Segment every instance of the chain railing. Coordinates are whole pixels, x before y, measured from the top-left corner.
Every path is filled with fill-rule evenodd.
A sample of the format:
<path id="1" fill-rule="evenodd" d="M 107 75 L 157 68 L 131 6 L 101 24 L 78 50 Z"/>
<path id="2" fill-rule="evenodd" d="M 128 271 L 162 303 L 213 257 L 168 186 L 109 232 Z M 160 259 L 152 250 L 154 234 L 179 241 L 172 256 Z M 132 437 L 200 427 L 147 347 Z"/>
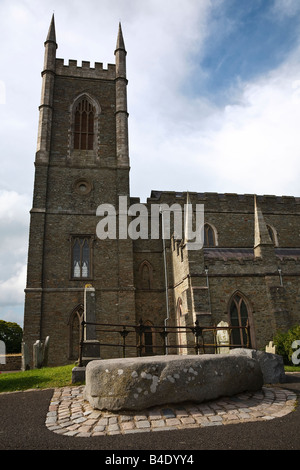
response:
<path id="1" fill-rule="evenodd" d="M 127 357 L 127 353 L 129 349 L 134 350 L 135 355 L 140 357 L 149 355 L 168 354 L 170 350 L 175 351 L 175 355 L 183 351 L 194 350 L 194 354 L 207 353 L 207 351 L 216 353 L 222 348 L 235 348 L 239 347 L 250 348 L 250 330 L 248 322 L 245 326 L 214 326 L 206 327 L 200 326 L 198 320 L 191 326 L 161 326 L 144 324 L 142 320 L 137 324 L 93 323 L 84 321 L 81 322 L 81 336 L 79 352 L 79 365 L 82 365 L 84 338 L 84 329 L 90 325 L 96 326 L 96 331 L 100 333 L 99 337 L 109 334 L 109 336 L 116 335 L 116 340 L 112 342 L 99 341 L 100 349 L 104 347 L 116 347 L 122 350 L 121 354 L 123 358 Z M 222 343 L 217 341 L 217 332 L 221 330 L 227 330 L 228 334 L 229 342 Z M 232 343 L 232 332 L 239 329 L 241 341 L 240 344 Z M 177 342 L 178 334 L 184 333 L 188 339 L 183 345 Z M 147 343 L 147 333 L 151 333 L 156 338 L 156 342 Z M 205 342 L 204 334 L 210 333 L 209 342 Z M 175 335 L 175 341 L 173 340 L 172 335 Z"/>

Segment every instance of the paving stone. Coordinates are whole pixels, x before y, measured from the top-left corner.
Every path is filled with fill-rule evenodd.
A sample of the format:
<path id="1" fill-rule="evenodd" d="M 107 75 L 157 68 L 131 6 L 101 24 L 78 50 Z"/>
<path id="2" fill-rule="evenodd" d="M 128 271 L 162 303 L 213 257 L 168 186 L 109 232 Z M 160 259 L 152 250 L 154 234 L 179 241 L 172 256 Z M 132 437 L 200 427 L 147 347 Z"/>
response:
<path id="1" fill-rule="evenodd" d="M 166 419 L 166 425 L 173 426 L 180 425 L 181 423 L 181 421 L 177 418 L 170 418 Z"/>
<path id="2" fill-rule="evenodd" d="M 120 424 L 122 430 L 126 431 L 127 430 L 134 429 L 135 427 L 135 423 L 132 421 L 127 421 L 122 423 L 121 422 L 121 426 Z"/>
<path id="3" fill-rule="evenodd" d="M 74 436 L 78 434 L 78 431 L 69 431 L 67 432 L 63 435 L 70 436 Z"/>
<path id="4" fill-rule="evenodd" d="M 127 415 L 121 415 L 120 417 L 120 421 L 123 422 L 131 421 L 133 420 L 133 416 Z"/>
<path id="5" fill-rule="evenodd" d="M 108 423 L 109 425 L 116 424 L 118 420 L 118 418 L 116 417 L 109 417 L 108 419 Z"/>
<path id="6" fill-rule="evenodd" d="M 98 425 L 94 427 L 93 431 L 94 433 L 97 432 L 103 432 L 105 430 L 105 426 L 99 425 Z"/>
<path id="7" fill-rule="evenodd" d="M 198 424 L 203 425 L 209 422 L 208 418 L 206 417 L 197 417 L 196 415 L 195 419 Z"/>
<path id="8" fill-rule="evenodd" d="M 140 421 L 140 420 L 142 421 L 147 419 L 147 416 L 144 414 L 138 414 L 140 415 L 135 415 L 134 418 L 136 421 Z"/>
<path id="9" fill-rule="evenodd" d="M 164 420 L 157 420 L 152 422 L 152 427 L 155 428 L 160 427 L 164 427 L 165 425 L 165 424 Z"/>
<path id="10" fill-rule="evenodd" d="M 208 417 L 208 420 L 212 422 L 222 421 L 222 417 L 218 415 L 214 415 L 216 416 L 212 416 Z"/>
<path id="11" fill-rule="evenodd" d="M 169 409 L 162 409 L 162 412 L 165 418 L 175 418 L 175 415 L 173 410 L 168 408 Z"/>
<path id="12" fill-rule="evenodd" d="M 182 417 L 181 419 L 181 423 L 184 424 L 191 424 L 195 423 L 195 419 L 192 417 Z"/>
<path id="13" fill-rule="evenodd" d="M 150 422 L 145 420 L 143 421 L 139 421 L 136 423 L 136 427 L 140 429 L 143 428 L 150 428 Z"/>
<path id="14" fill-rule="evenodd" d="M 108 432 L 119 431 L 119 425 L 117 424 L 110 424 L 112 425 L 108 425 L 106 429 L 107 429 Z"/>

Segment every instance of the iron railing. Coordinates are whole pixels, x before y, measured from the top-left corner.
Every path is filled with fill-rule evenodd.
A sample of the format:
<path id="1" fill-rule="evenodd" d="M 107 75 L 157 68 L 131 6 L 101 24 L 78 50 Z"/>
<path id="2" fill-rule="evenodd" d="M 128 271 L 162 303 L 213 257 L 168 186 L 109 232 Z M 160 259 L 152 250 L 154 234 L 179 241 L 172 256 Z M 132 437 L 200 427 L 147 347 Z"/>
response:
<path id="1" fill-rule="evenodd" d="M 117 335 L 116 341 L 110 342 L 99 342 L 99 347 L 116 347 L 122 350 L 121 354 L 124 359 L 127 355 L 128 349 L 135 350 L 135 355 L 138 356 L 156 355 L 160 353 L 164 355 L 168 354 L 170 350 L 176 351 L 175 354 L 179 351 L 193 349 L 195 354 L 206 353 L 208 351 L 217 353 L 221 347 L 234 348 L 241 347 L 246 348 L 250 348 L 250 330 L 248 322 L 245 326 L 216 326 L 204 327 L 200 326 L 198 320 L 191 326 L 161 326 L 144 324 L 141 319 L 138 324 L 133 325 L 129 324 L 99 323 L 93 323 L 82 320 L 81 325 L 81 336 L 79 348 L 79 365 L 82 365 L 84 340 L 84 329 L 89 325 L 96 326 L 96 331 L 102 334 Z M 223 344 L 217 341 L 217 332 L 220 330 L 227 330 L 231 342 Z M 239 329 L 240 333 L 241 343 L 237 344 L 232 342 L 232 332 Z M 183 344 L 177 343 L 178 333 L 185 333 L 190 339 Z M 156 339 L 155 343 L 147 344 L 146 335 L 149 332 L 156 335 Z M 205 342 L 204 334 L 210 333 L 209 342 Z M 170 337 L 175 334 L 175 341 Z M 130 343 L 128 341 L 130 335 Z"/>

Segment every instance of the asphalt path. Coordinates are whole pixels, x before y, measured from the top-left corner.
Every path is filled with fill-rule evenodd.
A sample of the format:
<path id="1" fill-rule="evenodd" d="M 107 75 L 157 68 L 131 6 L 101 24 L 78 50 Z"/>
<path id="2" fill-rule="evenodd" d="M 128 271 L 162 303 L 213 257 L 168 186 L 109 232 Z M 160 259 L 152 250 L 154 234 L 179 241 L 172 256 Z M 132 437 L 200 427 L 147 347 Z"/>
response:
<path id="1" fill-rule="evenodd" d="M 268 421 L 261 421 L 191 429 L 122 435 L 91 437 L 73 437 L 60 435 L 48 430 L 45 424 L 46 416 L 53 393 L 52 389 L 37 391 L 31 391 L 0 394 L 0 450 L 12 451 L 81 450 L 99 451 L 99 463 L 120 463 L 123 456 L 145 456 L 140 462 L 148 463 L 171 464 L 164 457 L 157 463 L 154 456 L 152 462 L 147 461 L 151 455 L 183 455 L 191 456 L 190 462 L 199 463 L 203 462 L 203 451 L 242 450 L 300 450 L 300 406 L 286 416 Z M 287 383 L 281 385 L 281 387 L 295 392 L 300 398 L 300 375 L 289 375 Z M 138 469 L 139 465 L 127 459 L 125 463 Z"/>

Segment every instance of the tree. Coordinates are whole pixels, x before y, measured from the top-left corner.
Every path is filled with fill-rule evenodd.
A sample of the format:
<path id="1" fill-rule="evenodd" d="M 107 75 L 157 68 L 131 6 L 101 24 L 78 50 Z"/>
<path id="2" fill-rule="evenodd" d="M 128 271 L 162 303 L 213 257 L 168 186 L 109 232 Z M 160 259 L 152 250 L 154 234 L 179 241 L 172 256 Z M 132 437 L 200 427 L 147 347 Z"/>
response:
<path id="1" fill-rule="evenodd" d="M 22 328 L 16 323 L 12 322 L 7 322 L 3 320 L 0 320 L 0 339 L 5 343 L 6 349 L 6 354 L 21 353 L 21 344 L 22 340 L 23 332 Z"/>

